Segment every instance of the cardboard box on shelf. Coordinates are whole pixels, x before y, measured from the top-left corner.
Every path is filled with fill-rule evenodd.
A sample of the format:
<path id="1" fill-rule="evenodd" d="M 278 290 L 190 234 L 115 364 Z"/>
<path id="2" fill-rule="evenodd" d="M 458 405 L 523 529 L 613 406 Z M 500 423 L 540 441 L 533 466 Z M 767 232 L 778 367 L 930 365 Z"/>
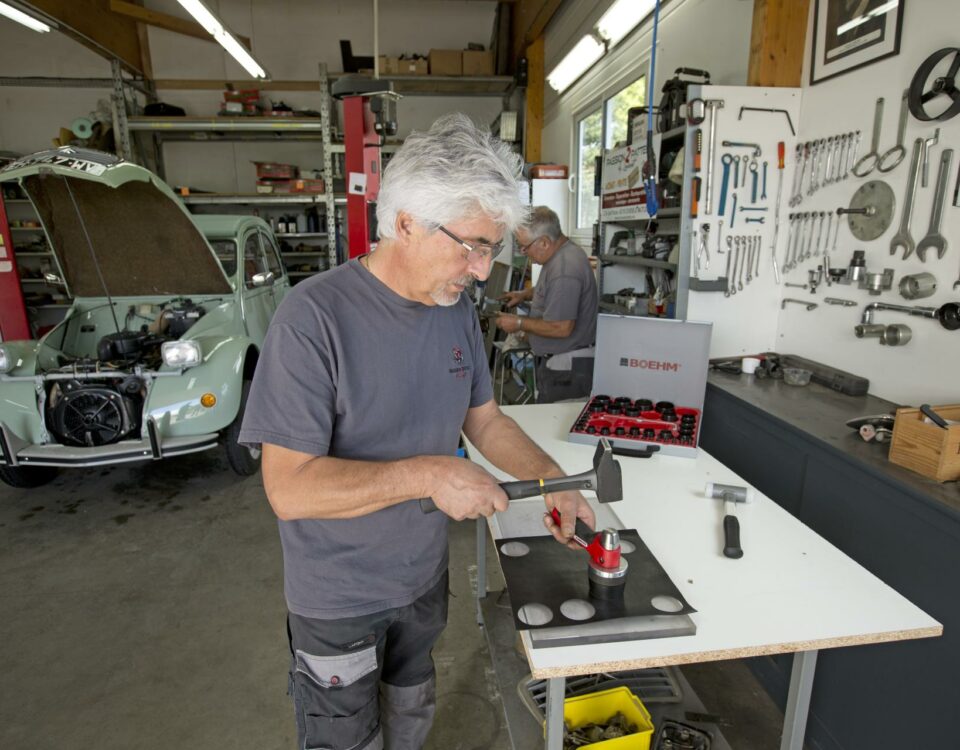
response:
<path id="1" fill-rule="evenodd" d="M 399 60 L 397 57 L 380 55 L 379 58 L 379 71 L 381 75 L 395 75 L 398 71 Z"/>
<path id="2" fill-rule="evenodd" d="M 409 76 L 417 76 L 428 75 L 429 70 L 427 59 L 421 58 L 419 59 L 398 59 L 397 64 L 396 75 Z"/>
<path id="3" fill-rule="evenodd" d="M 462 72 L 464 76 L 490 76 L 494 75 L 494 59 L 492 51 L 487 51 L 465 50 L 462 54 Z"/>
<path id="4" fill-rule="evenodd" d="M 265 180 L 275 179 L 282 180 L 289 180 L 298 177 L 298 168 L 294 165 L 281 163 L 253 161 L 256 166 L 256 175 L 258 179 Z"/>
<path id="5" fill-rule="evenodd" d="M 463 51 L 456 50 L 431 49 L 429 53 L 429 75 L 459 76 L 462 75 L 463 67 Z"/>

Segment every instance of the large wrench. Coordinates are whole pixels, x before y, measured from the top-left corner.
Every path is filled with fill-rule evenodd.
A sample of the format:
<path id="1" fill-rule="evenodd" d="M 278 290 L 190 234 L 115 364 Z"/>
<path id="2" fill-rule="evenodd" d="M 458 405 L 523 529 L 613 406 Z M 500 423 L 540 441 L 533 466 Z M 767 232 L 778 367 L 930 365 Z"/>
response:
<path id="1" fill-rule="evenodd" d="M 925 262 L 925 255 L 928 248 L 936 248 L 938 259 L 943 257 L 947 248 L 947 241 L 941 233 L 940 229 L 950 172 L 953 153 L 953 149 L 944 149 L 941 156 L 929 228 L 927 234 L 916 246 L 916 253 L 921 262 Z"/>
<path id="2" fill-rule="evenodd" d="M 852 171 L 855 176 L 861 178 L 870 174 L 876 166 L 879 158 L 879 146 L 882 124 L 882 120 L 884 104 L 884 100 L 881 96 L 876 103 L 871 150 L 855 163 Z"/>
<path id="3" fill-rule="evenodd" d="M 728 234 L 727 241 L 727 255 L 728 255 L 726 267 L 726 283 L 724 292 L 724 296 L 727 297 L 731 296 L 731 260 L 734 256 L 733 245 L 733 237 Z"/>
<path id="4" fill-rule="evenodd" d="M 899 248 L 904 247 L 903 259 L 909 258 L 915 248 L 915 242 L 910 233 L 915 194 L 920 175 L 921 154 L 924 149 L 924 141 L 921 137 L 914 140 L 913 152 L 911 158 L 910 168 L 900 228 L 891 240 L 890 247 L 890 255 L 895 254 Z"/>
<path id="5" fill-rule="evenodd" d="M 739 236 L 734 238 L 734 247 L 733 276 L 728 281 L 728 285 L 731 295 L 736 295 L 737 291 L 736 278 L 741 248 Z"/>

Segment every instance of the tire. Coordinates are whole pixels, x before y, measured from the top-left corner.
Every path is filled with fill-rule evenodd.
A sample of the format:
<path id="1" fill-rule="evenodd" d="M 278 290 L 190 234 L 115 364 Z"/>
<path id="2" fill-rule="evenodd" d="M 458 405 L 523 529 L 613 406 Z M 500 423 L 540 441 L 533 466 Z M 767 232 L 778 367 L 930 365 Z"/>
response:
<path id="1" fill-rule="evenodd" d="M 52 481 L 58 475 L 58 469 L 54 467 L 39 466 L 33 467 L 18 467 L 0 466 L 0 480 L 11 487 L 24 489 L 40 487 Z"/>
<path id="2" fill-rule="evenodd" d="M 233 422 L 227 427 L 223 434 L 223 439 L 227 460 L 232 470 L 237 474 L 244 477 L 253 475 L 259 471 L 261 463 L 261 450 L 248 448 L 242 445 L 238 441 L 250 387 L 252 381 L 244 380 L 242 387 L 240 407 L 237 415 Z"/>

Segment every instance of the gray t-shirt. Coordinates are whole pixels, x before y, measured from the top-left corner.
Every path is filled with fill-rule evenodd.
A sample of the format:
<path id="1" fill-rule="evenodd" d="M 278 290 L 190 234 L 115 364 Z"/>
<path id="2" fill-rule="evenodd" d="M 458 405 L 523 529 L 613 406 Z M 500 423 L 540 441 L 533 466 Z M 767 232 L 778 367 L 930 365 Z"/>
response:
<path id="1" fill-rule="evenodd" d="M 534 291 L 530 316 L 550 321 L 575 320 L 574 330 L 569 337 L 561 339 L 527 334 L 532 350 L 541 355 L 565 353 L 593 345 L 595 341 L 598 306 L 598 292 L 595 278 L 586 255 L 578 245 L 568 239 L 543 266 Z"/>
<path id="2" fill-rule="evenodd" d="M 355 260 L 298 284 L 282 303 L 269 328 L 253 381 L 239 440 L 248 445 L 270 443 L 313 455 L 372 461 L 396 460 L 419 455 L 455 455 L 467 410 L 490 401 L 493 394 L 477 316 L 466 295 L 452 307 L 428 306 L 400 297 Z M 440 512 L 424 514 L 414 499 L 354 519 L 278 521 L 284 558 L 285 595 L 290 612 L 323 620 L 350 617 L 408 605 L 435 584 L 447 567 L 447 516 Z"/>

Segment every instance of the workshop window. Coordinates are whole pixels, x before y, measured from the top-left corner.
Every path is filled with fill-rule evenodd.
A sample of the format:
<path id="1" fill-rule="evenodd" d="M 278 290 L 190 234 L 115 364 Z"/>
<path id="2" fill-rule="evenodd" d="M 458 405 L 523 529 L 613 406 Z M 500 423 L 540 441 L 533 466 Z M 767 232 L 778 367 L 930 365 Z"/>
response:
<path id="1" fill-rule="evenodd" d="M 577 139 L 577 170 L 578 174 L 576 206 L 577 230 L 589 230 L 599 217 L 599 199 L 594 194 L 597 164 L 603 148 L 612 148 L 619 142 L 625 142 L 628 134 L 627 114 L 630 108 L 644 105 L 646 90 L 646 76 L 641 76 L 630 84 L 620 89 L 604 99 L 601 105 L 578 120 L 576 125 Z"/>
<path id="2" fill-rule="evenodd" d="M 577 161 L 578 168 L 577 187 L 577 229 L 589 229 L 598 218 L 599 200 L 594 193 L 597 159 L 601 154 L 602 132 L 602 109 L 598 108 L 578 122 Z"/>

